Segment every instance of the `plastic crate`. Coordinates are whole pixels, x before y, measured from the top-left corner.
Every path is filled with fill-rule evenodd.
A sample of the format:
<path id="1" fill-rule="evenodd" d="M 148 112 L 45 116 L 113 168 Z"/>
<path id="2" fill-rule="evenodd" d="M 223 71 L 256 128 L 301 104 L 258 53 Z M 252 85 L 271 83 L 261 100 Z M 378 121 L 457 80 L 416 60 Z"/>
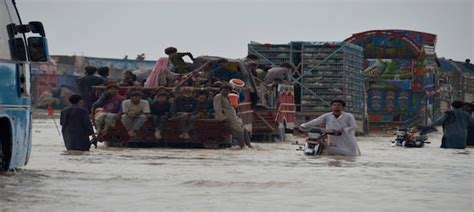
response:
<path id="1" fill-rule="evenodd" d="M 362 72 L 363 64 L 363 49 L 359 46 L 343 42 L 291 42 L 288 44 L 262 44 L 252 43 L 248 45 L 249 49 L 249 53 L 256 54 L 260 57 L 264 57 L 275 65 L 279 65 L 285 62 L 292 63 L 296 66 L 300 66 L 301 75 L 296 76 L 294 83 L 299 84 L 303 87 L 299 93 L 300 105 L 300 110 L 304 112 L 326 112 L 330 110 L 328 103 L 335 99 L 342 99 L 346 101 L 348 105 L 347 110 L 358 115 L 360 121 L 363 116 L 365 108 L 364 89 L 364 77 Z M 263 63 L 269 63 L 264 60 Z"/>

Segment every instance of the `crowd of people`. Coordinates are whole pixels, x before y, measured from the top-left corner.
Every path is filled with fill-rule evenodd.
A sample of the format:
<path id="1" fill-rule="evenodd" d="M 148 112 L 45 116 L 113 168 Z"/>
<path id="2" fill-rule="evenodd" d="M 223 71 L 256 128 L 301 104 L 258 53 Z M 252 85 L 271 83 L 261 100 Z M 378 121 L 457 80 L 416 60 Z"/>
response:
<path id="1" fill-rule="evenodd" d="M 162 133 L 165 128 L 169 120 L 177 120 L 180 133 L 179 137 L 183 139 L 190 139 L 190 132 L 194 123 L 198 119 L 214 119 L 226 121 L 229 125 L 233 138 L 237 139 L 239 146 L 244 148 L 244 144 L 251 148 L 249 132 L 243 130 L 243 123 L 237 115 L 235 107 L 231 105 L 230 101 L 227 95 L 234 90 L 230 85 L 226 84 L 220 85 L 219 89 L 219 93 L 215 94 L 216 89 L 202 90 L 195 91 L 190 87 L 181 87 L 178 92 L 171 92 L 163 87 L 146 92 L 142 92 L 140 87 L 136 87 L 130 88 L 126 96 L 122 96 L 119 92 L 120 88 L 116 83 L 109 83 L 106 87 L 105 91 L 91 106 L 92 115 L 98 136 L 106 135 L 108 131 L 116 126 L 116 121 L 119 119 L 130 137 L 135 137 L 140 130 L 149 119 L 155 128 L 154 136 L 157 140 L 162 139 Z M 80 119 L 76 119 L 62 118 L 62 123 L 73 122 Z M 66 123 L 62 128 L 67 128 Z M 73 100 L 70 104 L 76 104 Z"/>
<path id="2" fill-rule="evenodd" d="M 171 47 L 164 50 L 168 57 L 160 58 L 147 79 L 142 82 L 138 82 L 135 75 L 129 71 L 124 72 L 123 77 L 120 81 L 108 79 L 108 69 L 104 67 L 98 69 L 92 66 L 85 66 L 85 76 L 78 79 L 79 95 L 75 95 L 70 98 L 71 107 L 62 111 L 61 124 L 64 128 L 63 133 L 68 133 L 67 126 L 76 126 L 68 123 L 83 119 L 71 116 L 67 111 L 82 106 L 87 113 L 93 120 L 96 130 L 94 135 L 101 136 L 107 134 L 109 130 L 116 126 L 116 122 L 120 121 L 126 130 L 129 137 L 134 138 L 148 120 L 153 124 L 155 131 L 154 135 L 157 140 L 163 139 L 163 133 L 169 120 L 177 120 L 181 139 L 191 139 L 190 132 L 197 119 L 215 119 L 225 121 L 228 125 L 233 138 L 237 140 L 239 147 L 251 147 L 250 140 L 250 134 L 244 129 L 242 120 L 237 116 L 236 107 L 228 97 L 229 93 L 235 93 L 242 101 L 245 97 L 242 90 L 244 82 L 240 71 L 231 67 L 226 59 L 217 59 L 217 66 L 213 67 L 209 61 L 202 61 L 198 63 L 186 63 L 182 58 L 188 56 L 192 61 L 196 61 L 192 54 L 187 52 L 183 53 L 178 52 L 176 48 Z M 88 143 L 84 137 L 64 136 L 65 142 L 70 139 L 69 143 Z M 125 95 L 121 95 L 120 89 L 126 87 L 127 91 Z M 90 135 L 88 125 L 83 134 Z M 96 86 L 104 86 L 106 90 L 98 90 Z M 200 86 L 199 90 L 194 88 L 197 82 Z M 75 145 L 65 145 L 68 149 Z M 83 141 L 70 142 L 76 139 Z M 239 81 L 240 85 L 232 83 Z M 78 112 L 78 116 L 83 114 Z"/>

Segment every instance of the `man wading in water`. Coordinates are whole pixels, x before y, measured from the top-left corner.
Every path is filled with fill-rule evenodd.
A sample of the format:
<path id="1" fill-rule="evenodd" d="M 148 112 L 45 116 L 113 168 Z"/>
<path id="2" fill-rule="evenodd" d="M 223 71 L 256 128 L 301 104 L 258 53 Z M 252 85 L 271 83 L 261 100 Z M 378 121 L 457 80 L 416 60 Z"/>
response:
<path id="1" fill-rule="evenodd" d="M 346 105 L 344 101 L 340 100 L 333 100 L 331 103 L 331 110 L 333 111 L 322 115 L 315 119 L 305 123 L 299 127 L 306 128 L 316 127 L 324 123 L 326 129 L 336 131 L 336 135 L 328 135 L 330 144 L 327 148 L 327 153 L 330 155 L 357 156 L 361 154 L 358 145 L 356 141 L 355 134 L 357 127 L 355 119 L 352 114 L 342 111 Z"/>
<path id="2" fill-rule="evenodd" d="M 447 111 L 437 120 L 430 125 L 430 127 L 433 127 L 441 125 L 443 126 L 443 134 L 441 148 L 463 149 L 466 147 L 467 131 L 468 126 L 470 123 L 474 123 L 474 118 L 466 112 L 461 110 L 463 106 L 463 102 L 459 101 L 453 101 L 451 105 L 454 110 Z"/>
<path id="3" fill-rule="evenodd" d="M 92 124 L 89 118 L 88 110 L 82 107 L 83 105 L 83 98 L 79 95 L 73 95 L 69 98 L 70 106 L 61 111 L 60 118 L 60 123 L 62 127 L 62 131 L 64 143 L 67 150 L 72 150 L 89 151 L 91 144 L 89 140 L 89 135 L 95 137 Z"/>

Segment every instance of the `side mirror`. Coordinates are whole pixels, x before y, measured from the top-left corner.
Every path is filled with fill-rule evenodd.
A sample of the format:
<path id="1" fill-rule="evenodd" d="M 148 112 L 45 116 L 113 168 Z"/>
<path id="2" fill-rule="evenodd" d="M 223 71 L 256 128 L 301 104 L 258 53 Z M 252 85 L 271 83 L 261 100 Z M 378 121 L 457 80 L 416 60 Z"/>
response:
<path id="1" fill-rule="evenodd" d="M 43 62 L 48 61 L 49 55 L 47 41 L 48 40 L 44 37 L 29 37 L 28 40 L 28 50 L 30 57 L 31 61 L 35 61 L 36 62 L 40 61 Z"/>
<path id="2" fill-rule="evenodd" d="M 32 21 L 34 22 L 29 22 L 29 24 L 28 25 L 32 33 L 37 33 L 41 35 L 42 37 L 46 37 L 45 35 L 45 31 L 42 23 L 38 21 Z"/>
<path id="3" fill-rule="evenodd" d="M 27 56 L 26 58 L 25 44 L 22 38 L 12 38 L 14 39 L 9 39 L 9 44 L 11 55 L 11 57 L 13 60 L 26 61 Z"/>

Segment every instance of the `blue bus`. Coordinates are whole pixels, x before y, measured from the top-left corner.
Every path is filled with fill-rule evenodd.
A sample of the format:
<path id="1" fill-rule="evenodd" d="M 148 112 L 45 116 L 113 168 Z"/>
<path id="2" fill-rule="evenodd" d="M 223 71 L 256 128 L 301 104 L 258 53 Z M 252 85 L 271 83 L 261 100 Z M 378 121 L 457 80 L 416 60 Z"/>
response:
<path id="1" fill-rule="evenodd" d="M 48 53 L 47 42 L 43 26 L 41 22 L 35 22 L 23 23 L 18 12 L 15 0 L 0 0 L 0 166 L 0 171 L 12 170 L 27 164 L 31 149 L 31 133 L 32 129 L 30 77 L 30 62 L 48 61 Z"/>

